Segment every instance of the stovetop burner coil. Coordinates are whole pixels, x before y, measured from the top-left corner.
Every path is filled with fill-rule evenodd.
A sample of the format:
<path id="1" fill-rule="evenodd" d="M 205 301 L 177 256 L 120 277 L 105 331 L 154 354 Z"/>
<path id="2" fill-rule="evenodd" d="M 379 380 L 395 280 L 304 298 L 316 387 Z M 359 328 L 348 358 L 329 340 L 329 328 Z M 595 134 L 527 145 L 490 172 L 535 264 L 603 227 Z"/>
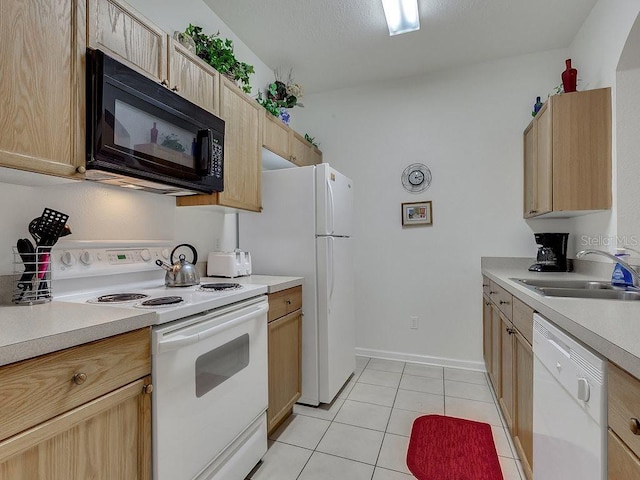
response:
<path id="1" fill-rule="evenodd" d="M 179 296 L 167 296 L 165 297 L 159 297 L 144 301 L 140 305 L 145 307 L 162 306 L 173 305 L 178 304 L 183 302 L 183 298 Z"/>
<path id="2" fill-rule="evenodd" d="M 137 293 L 119 293 L 117 294 L 110 294 L 101 296 L 96 299 L 96 303 L 115 303 L 135 301 L 144 299 L 149 297 L 148 295 Z"/>
<path id="3" fill-rule="evenodd" d="M 199 287 L 201 291 L 224 291 L 240 289 L 242 288 L 242 285 L 235 283 L 209 283 L 207 284 L 203 284 Z"/>

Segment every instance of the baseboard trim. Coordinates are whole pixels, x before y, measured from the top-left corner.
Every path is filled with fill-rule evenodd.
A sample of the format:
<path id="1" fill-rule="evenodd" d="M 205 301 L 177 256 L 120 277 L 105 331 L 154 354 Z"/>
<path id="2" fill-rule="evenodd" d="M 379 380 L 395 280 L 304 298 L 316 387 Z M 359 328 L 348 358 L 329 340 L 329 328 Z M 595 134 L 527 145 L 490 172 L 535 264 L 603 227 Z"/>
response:
<path id="1" fill-rule="evenodd" d="M 476 371 L 487 372 L 483 362 L 468 361 L 464 360 L 459 360 L 448 358 L 404 353 L 362 348 L 356 348 L 356 355 L 361 356 L 382 359 L 417 363 L 472 370 Z"/>

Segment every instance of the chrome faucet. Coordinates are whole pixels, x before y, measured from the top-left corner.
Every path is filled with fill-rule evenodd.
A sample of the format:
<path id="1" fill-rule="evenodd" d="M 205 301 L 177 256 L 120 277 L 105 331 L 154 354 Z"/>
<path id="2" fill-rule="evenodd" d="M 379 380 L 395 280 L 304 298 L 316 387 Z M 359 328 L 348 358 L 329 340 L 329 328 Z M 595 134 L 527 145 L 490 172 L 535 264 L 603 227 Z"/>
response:
<path id="1" fill-rule="evenodd" d="M 576 258 L 581 258 L 589 254 L 594 254 L 603 256 L 608 258 L 621 265 L 631 273 L 633 280 L 634 287 L 640 287 L 640 274 L 636 271 L 634 267 L 629 264 L 625 261 L 616 256 L 604 251 L 592 249 L 586 249 L 576 253 Z"/>

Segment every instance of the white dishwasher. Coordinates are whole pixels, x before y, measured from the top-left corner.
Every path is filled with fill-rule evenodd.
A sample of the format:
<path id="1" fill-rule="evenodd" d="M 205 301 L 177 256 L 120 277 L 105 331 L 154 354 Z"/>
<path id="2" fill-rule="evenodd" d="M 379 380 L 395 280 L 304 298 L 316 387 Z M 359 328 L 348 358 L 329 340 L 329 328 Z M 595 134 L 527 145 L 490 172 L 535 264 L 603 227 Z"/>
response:
<path id="1" fill-rule="evenodd" d="M 533 462 L 534 480 L 606 480 L 606 441 L 607 419 L 606 384 L 606 365 L 605 360 L 572 338 L 538 314 L 534 314 L 534 357 L 533 428 Z"/>

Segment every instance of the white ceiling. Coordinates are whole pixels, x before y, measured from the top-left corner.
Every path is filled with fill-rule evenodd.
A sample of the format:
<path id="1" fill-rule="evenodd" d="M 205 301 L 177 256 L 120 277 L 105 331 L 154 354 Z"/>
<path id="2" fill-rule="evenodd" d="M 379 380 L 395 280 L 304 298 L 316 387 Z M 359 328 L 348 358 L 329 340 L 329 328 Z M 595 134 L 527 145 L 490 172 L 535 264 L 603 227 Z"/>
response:
<path id="1" fill-rule="evenodd" d="M 419 0 L 421 30 L 390 38 L 385 21 L 381 0 L 203 0 L 269 67 L 287 72 L 292 66 L 295 80 L 303 85 L 306 93 L 323 91 L 357 85 L 365 82 L 405 77 L 458 66 L 529 53 L 568 47 L 597 0 Z"/>

